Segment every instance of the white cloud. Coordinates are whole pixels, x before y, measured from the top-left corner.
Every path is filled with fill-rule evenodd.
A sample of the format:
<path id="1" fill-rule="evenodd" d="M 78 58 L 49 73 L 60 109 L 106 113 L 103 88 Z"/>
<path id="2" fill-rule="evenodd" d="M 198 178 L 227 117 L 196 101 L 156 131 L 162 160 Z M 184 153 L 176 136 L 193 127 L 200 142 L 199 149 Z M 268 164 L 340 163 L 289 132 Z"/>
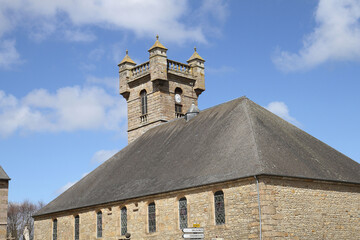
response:
<path id="1" fill-rule="evenodd" d="M 107 160 L 119 151 L 120 150 L 113 149 L 115 150 L 100 150 L 96 152 L 93 156 L 91 160 L 92 163 L 100 163 L 100 164 L 106 161 Z"/>
<path id="2" fill-rule="evenodd" d="M 59 195 L 67 190 L 75 184 L 77 182 L 69 182 L 57 190 L 56 191 L 56 195 Z"/>
<path id="3" fill-rule="evenodd" d="M 39 26 L 38 22 L 50 22 L 54 21 L 55 26 L 59 26 L 65 22 L 77 27 L 88 26 L 90 25 L 110 29 L 115 29 L 130 30 L 138 36 L 153 36 L 157 33 L 166 40 L 180 43 L 188 40 L 202 42 L 206 42 L 203 27 L 197 22 L 191 22 L 184 23 L 184 19 L 192 17 L 188 1 L 169 0 L 165 1 L 161 0 L 140 0 L 132 1 L 120 0 L 116 1 L 110 0 L 104 0 L 100 1 L 96 0 L 54 0 L 50 1 L 34 0 L 3 0 L 1 4 L 0 17 L 4 22 L 0 25 L 0 35 L 13 29 L 16 25 L 27 24 L 31 24 Z M 215 19 L 221 21 L 224 19 L 226 6 L 222 1 L 204 1 L 200 9 L 194 9 L 194 12 L 210 14 Z M 29 23 L 25 20 L 31 20 L 32 23 Z"/>
<path id="4" fill-rule="evenodd" d="M 0 68 L 4 68 L 7 69 L 14 65 L 15 64 L 17 64 L 21 62 L 19 53 L 17 51 L 15 47 L 15 40 L 1 40 L 0 38 Z"/>
<path id="5" fill-rule="evenodd" d="M 360 0 L 320 0 L 315 14 L 315 18 L 317 25 L 313 32 L 304 38 L 302 50 L 301 48 L 298 53 L 293 53 L 278 50 L 273 59 L 273 61 L 282 71 L 293 71 L 313 68 L 327 61 L 347 61 L 360 60 Z"/>
<path id="6" fill-rule="evenodd" d="M 228 14 L 227 10 L 228 6 L 223 0 L 205 0 L 194 10 L 187 0 L 164 0 L 136 0 L 132 1 L 122 0 L 115 1 L 111 0 L 54 0 L 50 1 L 36 0 L 2 0 L 0 10 L 0 67 L 7 68 L 18 62 L 19 55 L 15 48 L 15 42 L 2 40 L 5 34 L 11 34 L 17 27 L 23 31 L 27 32 L 30 38 L 36 41 L 42 41 L 52 35 L 67 41 L 82 42 L 88 42 L 96 40 L 96 35 L 88 29 L 94 27 L 109 30 L 122 31 L 122 35 L 126 36 L 128 31 L 139 37 L 153 37 L 158 34 L 167 42 L 175 42 L 180 44 L 186 41 L 207 42 L 206 35 L 210 36 L 221 33 L 220 29 Z M 119 59 L 118 49 L 114 54 L 114 58 Z"/>
<path id="7" fill-rule="evenodd" d="M 301 125 L 294 117 L 290 116 L 288 107 L 287 106 L 284 102 L 274 101 L 275 102 L 270 102 L 266 108 L 267 109 L 273 113 L 277 115 L 287 121 L 295 125 L 299 126 Z"/>
<path id="8" fill-rule="evenodd" d="M 24 97 L 19 99 L 0 90 L 0 136 L 6 137 L 18 131 L 23 132 L 51 132 L 104 129 L 109 130 L 119 131 L 123 129 L 122 125 L 126 122 L 126 102 L 117 95 L 114 96 L 109 94 L 103 89 L 99 87 L 93 86 L 83 87 L 76 86 L 72 87 L 66 87 L 59 89 L 53 94 L 44 89 L 33 90 Z"/>

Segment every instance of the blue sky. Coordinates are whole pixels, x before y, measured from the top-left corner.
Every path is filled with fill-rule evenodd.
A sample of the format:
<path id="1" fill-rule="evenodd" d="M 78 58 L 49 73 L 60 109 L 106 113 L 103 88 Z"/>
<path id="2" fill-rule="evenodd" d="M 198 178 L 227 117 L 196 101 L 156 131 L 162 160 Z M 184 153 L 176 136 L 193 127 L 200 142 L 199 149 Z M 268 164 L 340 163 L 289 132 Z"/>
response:
<path id="1" fill-rule="evenodd" d="M 127 145 L 126 101 L 118 94 L 118 64 L 124 56 L 127 48 L 131 58 L 138 64 L 147 61 L 149 48 L 154 43 L 156 34 L 160 35 L 160 42 L 168 48 L 168 59 L 184 62 L 192 55 L 194 45 L 205 60 L 206 91 L 199 98 L 199 109 L 204 109 L 244 95 L 260 105 L 265 107 L 360 163 L 360 106 L 360 0 L 271 0 L 216 1 L 140 0 L 134 1 L 56 0 L 50 1 L 28 0 L 0 0 L 0 163 L 11 178 L 9 201 L 21 201 L 25 199 L 49 202 L 65 189 L 91 171 L 107 158 Z"/>

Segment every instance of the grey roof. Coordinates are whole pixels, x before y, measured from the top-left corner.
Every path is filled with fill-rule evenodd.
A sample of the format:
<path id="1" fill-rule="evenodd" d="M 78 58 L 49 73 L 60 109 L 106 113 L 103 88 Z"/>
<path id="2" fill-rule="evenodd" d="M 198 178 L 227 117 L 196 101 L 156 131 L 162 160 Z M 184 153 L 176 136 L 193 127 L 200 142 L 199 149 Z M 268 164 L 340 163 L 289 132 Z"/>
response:
<path id="1" fill-rule="evenodd" d="M 174 120 L 151 129 L 112 157 L 69 189 L 38 212 L 37 216 L 55 212 L 95 205 L 171 191 L 242 178 L 262 174 L 356 183 L 360 183 L 360 165 L 344 155 L 246 98 L 244 97 L 204 110 L 195 118 L 187 122 L 183 119 Z"/>
<path id="2" fill-rule="evenodd" d="M 10 180 L 9 176 L 8 176 L 2 167 L 0 165 L 0 180 Z"/>

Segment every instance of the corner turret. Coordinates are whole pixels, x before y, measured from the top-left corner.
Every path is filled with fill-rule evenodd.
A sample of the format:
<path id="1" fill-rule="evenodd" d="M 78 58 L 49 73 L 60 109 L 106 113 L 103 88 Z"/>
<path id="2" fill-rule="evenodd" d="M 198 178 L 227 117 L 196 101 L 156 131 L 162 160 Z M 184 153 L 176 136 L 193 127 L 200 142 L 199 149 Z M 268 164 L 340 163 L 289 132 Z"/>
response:
<path id="1" fill-rule="evenodd" d="M 187 60 L 187 62 L 191 68 L 192 74 L 194 78 L 196 81 L 194 87 L 194 89 L 197 95 L 200 95 L 205 89 L 205 78 L 204 65 L 205 61 L 197 52 L 197 50 L 195 46 L 194 48 L 194 52 L 192 56 Z"/>

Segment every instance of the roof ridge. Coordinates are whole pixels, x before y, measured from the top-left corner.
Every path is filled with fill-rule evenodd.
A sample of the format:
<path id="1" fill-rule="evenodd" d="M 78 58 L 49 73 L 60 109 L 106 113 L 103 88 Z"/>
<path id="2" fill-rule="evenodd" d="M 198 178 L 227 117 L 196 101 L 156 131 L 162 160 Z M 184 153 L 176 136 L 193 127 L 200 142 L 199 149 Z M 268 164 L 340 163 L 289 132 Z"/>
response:
<path id="1" fill-rule="evenodd" d="M 250 124 L 252 136 L 254 141 L 255 149 L 255 154 L 258 161 L 259 162 L 260 170 L 259 174 L 263 172 L 263 168 L 264 169 L 262 165 L 262 160 L 261 162 L 260 157 L 258 143 L 256 137 L 252 118 L 249 113 L 250 110 L 248 104 L 250 100 L 247 98 L 246 97 L 245 106 L 245 111 L 246 113 Z"/>

